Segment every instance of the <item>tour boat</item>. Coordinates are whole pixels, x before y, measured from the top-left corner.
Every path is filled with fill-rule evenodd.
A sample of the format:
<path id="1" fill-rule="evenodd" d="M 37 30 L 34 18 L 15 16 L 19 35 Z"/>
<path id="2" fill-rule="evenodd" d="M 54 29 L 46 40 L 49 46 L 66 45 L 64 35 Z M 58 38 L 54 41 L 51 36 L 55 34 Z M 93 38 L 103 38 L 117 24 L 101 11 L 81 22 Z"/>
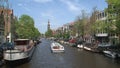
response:
<path id="1" fill-rule="evenodd" d="M 62 45 L 56 42 L 52 42 L 54 43 L 51 43 L 51 48 L 52 52 L 64 52 L 65 49 L 64 48 Z"/>
<path id="2" fill-rule="evenodd" d="M 30 59 L 31 58 L 34 51 L 34 47 L 35 49 L 33 41 L 28 39 L 16 39 L 14 42 L 14 49 L 4 51 L 4 60 L 9 62 L 14 61 L 22 60 L 26 59 Z"/>

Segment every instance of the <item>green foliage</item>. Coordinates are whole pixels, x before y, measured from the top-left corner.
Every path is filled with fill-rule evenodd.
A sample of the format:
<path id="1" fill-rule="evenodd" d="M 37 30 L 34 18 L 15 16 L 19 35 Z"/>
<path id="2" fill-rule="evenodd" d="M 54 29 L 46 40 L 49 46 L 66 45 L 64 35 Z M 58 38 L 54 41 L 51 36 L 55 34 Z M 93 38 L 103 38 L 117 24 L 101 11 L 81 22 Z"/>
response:
<path id="1" fill-rule="evenodd" d="M 45 34 L 46 37 L 52 37 L 53 35 L 53 33 L 51 29 L 49 29 Z"/>
<path id="2" fill-rule="evenodd" d="M 105 1 L 109 4 L 119 5 L 120 4 L 120 0 L 107 0 Z"/>
<path id="3" fill-rule="evenodd" d="M 102 21 L 98 21 L 93 25 L 92 26 L 92 30 L 96 33 L 100 31 L 102 31 L 104 33 L 108 32 L 109 27 L 109 23 Z"/>
<path id="4" fill-rule="evenodd" d="M 108 9 L 107 9 L 109 14 L 114 14 L 114 18 L 111 18 L 116 20 L 115 23 L 116 21 L 117 32 L 120 33 L 120 0 L 106 0 L 109 6 Z M 109 16 L 109 18 L 111 17 L 113 16 Z"/>
<path id="5" fill-rule="evenodd" d="M 22 15 L 19 19 L 17 24 L 16 22 L 16 32 L 18 36 L 18 38 L 30 38 L 28 39 L 34 38 L 40 36 L 40 34 L 37 28 L 35 28 L 34 24 L 34 20 L 29 16 L 27 15 Z"/>
<path id="6" fill-rule="evenodd" d="M 109 15 L 108 17 L 111 22 L 111 20 L 115 20 L 115 25 L 117 29 L 116 28 L 116 33 L 120 34 L 120 0 L 106 0 L 109 6 L 107 10 Z M 110 16 L 113 15 L 115 16 Z M 113 17 L 115 18 L 110 18 Z M 114 21 L 112 21 L 112 22 L 113 22 Z"/>
<path id="7" fill-rule="evenodd" d="M 116 23 L 117 30 L 116 30 L 119 35 L 120 33 L 120 21 L 119 19 Z"/>
<path id="8" fill-rule="evenodd" d="M 81 16 L 76 19 L 78 20 L 76 20 L 74 25 L 75 29 L 79 36 L 83 36 L 85 33 L 86 31 L 87 33 L 87 30 L 85 31 L 86 26 L 88 17 L 86 12 L 83 10 L 81 11 L 82 15 Z M 74 31 L 73 30 L 73 32 L 74 32 Z"/>
<path id="9" fill-rule="evenodd" d="M 75 23 L 74 26 L 76 31 L 79 35 L 83 35 L 84 33 L 83 34 L 84 30 L 83 31 L 84 28 L 82 20 L 78 19 Z"/>
<path id="10" fill-rule="evenodd" d="M 34 22 L 33 18 L 27 15 L 23 15 L 19 18 L 19 22 L 22 24 L 29 26 L 34 26 Z"/>
<path id="11" fill-rule="evenodd" d="M 53 37 L 58 38 L 62 38 L 63 36 L 61 32 L 54 35 L 56 36 Z"/>
<path id="12" fill-rule="evenodd" d="M 118 34 L 119 39 L 118 37 L 119 41 L 120 41 L 120 0 L 106 0 L 108 4 L 108 10 L 107 8 L 108 16 L 108 20 L 113 24 L 115 29 L 112 33 L 114 34 Z M 119 43 L 120 43 L 120 42 L 119 42 Z"/>
<path id="13" fill-rule="evenodd" d="M 56 33 L 54 37 L 56 38 L 69 39 L 70 37 L 70 32 L 62 32 L 64 33 L 59 32 L 57 35 Z"/>
<path id="14" fill-rule="evenodd" d="M 63 36 L 64 39 L 69 39 L 70 35 L 68 31 L 67 33 L 64 33 Z"/>

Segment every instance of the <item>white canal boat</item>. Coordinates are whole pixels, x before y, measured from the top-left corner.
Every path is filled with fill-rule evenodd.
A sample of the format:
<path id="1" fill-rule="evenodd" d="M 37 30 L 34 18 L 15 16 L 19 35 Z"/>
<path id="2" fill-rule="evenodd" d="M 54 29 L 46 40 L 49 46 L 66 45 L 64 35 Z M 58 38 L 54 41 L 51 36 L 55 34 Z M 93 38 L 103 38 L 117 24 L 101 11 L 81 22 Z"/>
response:
<path id="1" fill-rule="evenodd" d="M 52 42 L 54 43 L 51 43 L 51 48 L 52 52 L 64 52 L 65 49 L 64 48 L 62 45 L 56 42 Z"/>
<path id="2" fill-rule="evenodd" d="M 103 53 L 107 56 L 111 58 L 116 59 L 120 58 L 120 51 L 118 50 L 104 50 Z"/>
<path id="3" fill-rule="evenodd" d="M 77 46 L 78 48 L 83 49 L 84 48 L 83 44 L 78 44 Z"/>
<path id="4" fill-rule="evenodd" d="M 34 47 L 35 49 L 33 41 L 28 39 L 16 39 L 14 42 L 14 49 L 10 50 L 8 50 L 4 51 L 4 60 L 8 62 L 21 60 L 30 59 L 31 58 L 34 51 Z"/>

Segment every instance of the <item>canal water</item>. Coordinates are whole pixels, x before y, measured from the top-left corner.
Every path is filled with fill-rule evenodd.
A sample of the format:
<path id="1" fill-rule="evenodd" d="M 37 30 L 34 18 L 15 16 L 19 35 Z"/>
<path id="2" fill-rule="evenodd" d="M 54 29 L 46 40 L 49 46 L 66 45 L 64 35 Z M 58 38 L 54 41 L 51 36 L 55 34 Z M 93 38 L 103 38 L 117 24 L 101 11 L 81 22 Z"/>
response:
<path id="1" fill-rule="evenodd" d="M 3 65 L 1 68 L 120 68 L 120 64 L 119 60 L 114 60 L 103 55 L 102 54 L 94 53 L 80 49 L 73 47 L 67 46 L 69 45 L 64 45 L 65 49 L 65 53 L 51 53 L 51 51 L 50 47 L 51 41 L 44 39 L 42 39 L 42 43 L 41 43 L 38 45 L 37 46 L 34 53 L 32 58 L 30 62 L 25 63 L 14 67 L 12 66 Z"/>

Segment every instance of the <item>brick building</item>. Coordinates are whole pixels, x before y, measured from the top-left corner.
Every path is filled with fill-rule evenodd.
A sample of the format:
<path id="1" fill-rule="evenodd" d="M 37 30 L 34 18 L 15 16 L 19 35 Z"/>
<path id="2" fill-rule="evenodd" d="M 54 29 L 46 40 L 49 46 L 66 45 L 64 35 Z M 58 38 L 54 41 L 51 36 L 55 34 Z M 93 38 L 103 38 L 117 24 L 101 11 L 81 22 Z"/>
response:
<path id="1" fill-rule="evenodd" d="M 1 8 L 0 9 L 0 18 L 1 16 L 0 24 L 1 28 L 0 26 L 0 40 L 1 44 L 3 41 L 4 43 L 7 37 L 10 38 L 11 30 L 11 26 L 13 23 L 12 24 L 13 20 L 12 21 L 13 17 L 13 10 L 9 9 L 5 8 L 7 9 L 3 8 L 5 9 Z M 10 41 L 11 41 L 11 40 L 10 39 Z"/>

